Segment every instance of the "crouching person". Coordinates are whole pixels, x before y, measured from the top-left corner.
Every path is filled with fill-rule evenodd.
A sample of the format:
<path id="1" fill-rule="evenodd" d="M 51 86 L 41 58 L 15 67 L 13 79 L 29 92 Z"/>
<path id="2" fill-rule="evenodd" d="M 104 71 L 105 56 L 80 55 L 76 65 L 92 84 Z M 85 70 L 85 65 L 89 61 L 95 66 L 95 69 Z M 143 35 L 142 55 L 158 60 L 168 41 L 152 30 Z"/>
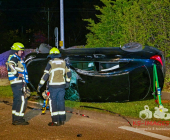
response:
<path id="1" fill-rule="evenodd" d="M 57 48 L 53 47 L 50 51 L 50 54 L 47 56 L 51 58 L 51 59 L 47 64 L 46 68 L 45 68 L 43 76 L 42 76 L 39 84 L 37 90 L 39 92 L 44 83 L 48 80 L 48 89 L 50 93 L 49 101 L 51 116 L 52 120 L 53 121 L 48 124 L 50 126 L 57 126 L 64 125 L 64 121 L 66 120 L 65 103 L 64 97 L 65 95 L 65 88 L 68 88 L 69 86 L 71 76 L 71 72 L 69 68 L 66 66 L 66 62 L 65 61 L 61 59 L 61 54 L 59 50 Z"/>

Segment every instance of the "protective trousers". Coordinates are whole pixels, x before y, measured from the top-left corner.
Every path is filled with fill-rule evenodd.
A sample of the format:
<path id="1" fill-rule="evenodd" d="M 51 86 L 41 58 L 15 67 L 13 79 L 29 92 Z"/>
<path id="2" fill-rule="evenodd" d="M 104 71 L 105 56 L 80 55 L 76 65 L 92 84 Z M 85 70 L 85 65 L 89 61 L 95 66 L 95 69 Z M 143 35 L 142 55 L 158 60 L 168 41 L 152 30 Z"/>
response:
<path id="1" fill-rule="evenodd" d="M 13 122 L 18 121 L 23 121 L 24 113 L 26 109 L 27 103 L 27 99 L 24 98 L 24 93 L 22 91 L 23 83 L 16 83 L 18 84 L 13 84 L 11 85 L 13 93 L 13 98 L 12 113 L 12 120 Z"/>
<path id="2" fill-rule="evenodd" d="M 50 109 L 52 121 L 53 122 L 65 121 L 66 119 L 65 104 L 64 95 L 65 97 L 65 89 L 63 88 L 56 88 L 49 86 L 50 97 L 49 100 Z"/>

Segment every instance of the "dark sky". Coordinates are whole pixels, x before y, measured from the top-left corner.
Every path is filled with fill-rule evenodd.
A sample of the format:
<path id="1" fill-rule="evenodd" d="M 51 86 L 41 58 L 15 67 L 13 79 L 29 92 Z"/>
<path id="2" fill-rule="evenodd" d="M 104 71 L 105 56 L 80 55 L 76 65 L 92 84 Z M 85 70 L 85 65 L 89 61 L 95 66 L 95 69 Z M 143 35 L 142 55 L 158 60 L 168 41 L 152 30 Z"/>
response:
<path id="1" fill-rule="evenodd" d="M 33 17 L 35 14 L 39 13 L 45 8 L 42 8 L 46 5 L 43 0 L 1 0 L 2 2 L 0 7 L 1 11 L 5 14 L 6 18 L 6 24 L 7 24 L 9 28 L 17 28 L 22 26 L 26 26 L 28 27 L 34 24 Z"/>
<path id="2" fill-rule="evenodd" d="M 21 25 L 26 26 L 24 25 L 34 24 L 32 20 L 31 20 L 35 14 L 40 13 L 44 10 L 44 6 L 45 7 L 47 11 L 47 7 L 51 7 L 51 9 L 52 11 L 53 9 L 53 15 L 59 17 L 59 8 L 60 0 L 56 0 L 55 5 L 52 5 L 54 2 L 54 0 L 0 0 L 1 1 L 0 10 L 0 11 L 4 12 L 7 17 L 7 25 L 15 27 L 15 26 L 19 25 L 19 26 Z M 76 18 L 76 17 L 83 7 L 84 6 L 82 2 L 87 1 L 88 4 L 86 8 L 88 12 L 89 11 L 91 10 L 94 11 L 94 7 L 92 10 L 93 5 L 96 4 L 100 3 L 100 0 L 95 0 L 95 2 L 90 0 L 63 0 L 64 2 L 64 13 L 66 18 L 70 18 L 70 20 Z M 66 19 L 65 19 L 66 21 L 68 20 Z M 88 7 L 89 4 L 89 9 Z M 54 6 L 52 7 L 50 6 Z M 77 18 L 79 18 L 78 16 Z"/>
<path id="3" fill-rule="evenodd" d="M 5 29 L 10 30 L 15 30 L 17 29 L 26 31 L 27 29 L 32 28 L 42 30 L 44 30 L 44 32 L 47 32 L 47 28 L 48 24 L 47 22 L 48 16 L 47 12 L 44 12 L 44 10 L 47 11 L 48 6 L 50 9 L 50 34 L 52 38 L 54 36 L 54 28 L 56 27 L 60 27 L 60 0 L 1 0 L 0 11 L 2 14 L 1 19 L 3 22 Z M 86 23 L 81 19 L 90 18 L 95 18 L 96 10 L 94 9 L 94 5 L 99 5 L 101 4 L 100 0 L 63 0 L 64 2 L 64 15 L 65 41 L 67 46 L 79 45 L 80 44 L 85 44 L 86 41 L 85 36 L 86 35 L 88 31 L 86 29 L 87 23 Z M 77 36 L 72 35 L 72 34 L 76 34 Z M 78 35 L 80 31 L 81 35 Z"/>

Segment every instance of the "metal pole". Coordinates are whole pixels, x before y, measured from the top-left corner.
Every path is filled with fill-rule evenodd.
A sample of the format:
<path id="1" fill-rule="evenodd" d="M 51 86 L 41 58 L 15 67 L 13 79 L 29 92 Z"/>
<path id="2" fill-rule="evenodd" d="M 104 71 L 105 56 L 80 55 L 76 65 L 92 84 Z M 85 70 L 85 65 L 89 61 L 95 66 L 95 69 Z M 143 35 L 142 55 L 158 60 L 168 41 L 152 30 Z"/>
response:
<path id="1" fill-rule="evenodd" d="M 55 27 L 54 31 L 55 39 L 55 45 L 58 49 L 58 27 Z"/>
<path id="2" fill-rule="evenodd" d="M 49 43 L 49 7 L 48 9 L 48 45 Z"/>
<path id="3" fill-rule="evenodd" d="M 65 0 L 60 0 L 60 41 L 64 42 L 63 43 L 63 46 L 59 46 L 63 49 L 65 48 L 64 37 L 64 10 L 63 1 Z"/>
<path id="4" fill-rule="evenodd" d="M 58 27 L 57 29 L 57 35 L 56 40 L 57 38 L 57 45 L 56 43 L 58 49 Z"/>

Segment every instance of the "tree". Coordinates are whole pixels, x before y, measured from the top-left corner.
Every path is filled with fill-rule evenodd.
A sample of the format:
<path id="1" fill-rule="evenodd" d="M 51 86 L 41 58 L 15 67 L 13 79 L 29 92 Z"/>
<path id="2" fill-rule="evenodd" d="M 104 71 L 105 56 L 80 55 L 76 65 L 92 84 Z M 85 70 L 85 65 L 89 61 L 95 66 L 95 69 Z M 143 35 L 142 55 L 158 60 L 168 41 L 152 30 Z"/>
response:
<path id="1" fill-rule="evenodd" d="M 27 37 L 24 35 L 17 29 L 18 30 L 10 30 L 6 32 L 3 33 L 2 40 L 3 41 L 2 44 L 3 45 L 1 49 L 2 52 L 6 51 L 11 49 L 11 46 L 14 44 L 12 43 L 19 42 L 23 43 L 26 48 L 28 47 L 28 42 L 29 44 Z"/>
<path id="2" fill-rule="evenodd" d="M 47 43 L 47 37 L 43 32 L 39 31 L 33 34 L 33 36 L 34 40 L 31 45 L 33 49 L 34 47 L 34 49 L 38 47 L 39 47 L 41 43 Z"/>
<path id="3" fill-rule="evenodd" d="M 160 49 L 164 52 L 165 56 L 170 56 L 170 50 L 168 47 L 170 44 L 170 16 L 170 2 L 167 0 L 151 1 L 153 0 L 115 0 L 117 1 L 109 0 L 101 0 L 105 6 L 101 7 L 97 6 L 95 8 L 103 14 L 96 15 L 99 20 L 98 24 L 92 19 L 87 19 L 83 20 L 89 22 L 87 29 L 90 30 L 90 33 L 86 35 L 87 39 L 87 43 L 86 47 L 114 47 L 118 46 L 123 45 L 129 42 L 138 42 L 144 45 L 154 46 Z"/>

